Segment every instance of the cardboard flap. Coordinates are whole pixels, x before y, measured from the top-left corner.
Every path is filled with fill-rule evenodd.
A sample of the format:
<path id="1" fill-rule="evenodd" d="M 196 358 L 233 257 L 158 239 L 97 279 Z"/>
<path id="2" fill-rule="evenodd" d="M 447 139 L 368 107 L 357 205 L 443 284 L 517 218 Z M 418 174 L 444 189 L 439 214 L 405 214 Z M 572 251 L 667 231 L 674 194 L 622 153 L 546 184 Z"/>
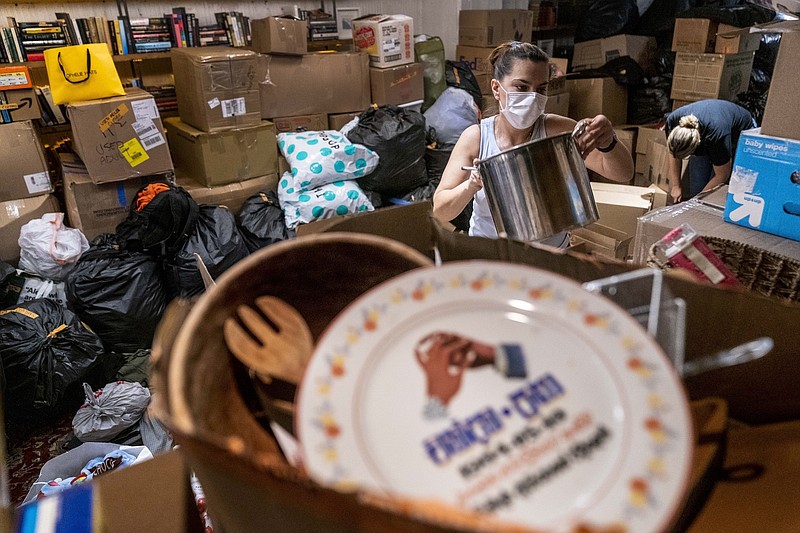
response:
<path id="1" fill-rule="evenodd" d="M 173 48 L 172 55 L 177 58 L 183 57 L 197 63 L 202 63 L 246 59 L 250 59 L 258 55 L 256 52 L 240 48 L 214 46 L 212 47 L 199 47 Z"/>

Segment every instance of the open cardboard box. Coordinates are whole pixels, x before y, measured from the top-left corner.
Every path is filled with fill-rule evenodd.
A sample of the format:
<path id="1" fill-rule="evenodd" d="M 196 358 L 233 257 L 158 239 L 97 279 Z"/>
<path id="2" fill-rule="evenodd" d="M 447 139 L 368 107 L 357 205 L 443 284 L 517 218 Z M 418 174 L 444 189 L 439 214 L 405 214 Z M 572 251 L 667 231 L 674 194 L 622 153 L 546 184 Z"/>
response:
<path id="1" fill-rule="evenodd" d="M 35 522 L 38 532 L 44 519 L 43 503 L 49 512 L 61 509 L 81 509 L 86 524 L 90 524 L 92 533 L 118 533 L 140 531 L 152 533 L 201 532 L 200 518 L 189 483 L 189 471 L 180 450 L 173 450 L 146 461 L 96 478 L 85 484 L 71 488 L 60 494 L 33 501 L 16 510 L 16 529 L 0 529 L 4 531 L 34 531 L 27 528 Z M 59 524 L 53 531 L 86 531 L 67 519 L 69 514 L 58 511 L 67 524 Z"/>
<path id="2" fill-rule="evenodd" d="M 800 418 L 800 390 L 796 385 L 796 376 L 800 374 L 800 361 L 796 347 L 800 345 L 800 328 L 786 327 L 796 322 L 800 306 L 765 297 L 751 292 L 728 290 L 693 282 L 679 276 L 667 275 L 667 283 L 673 294 L 687 301 L 686 356 L 688 361 L 765 336 L 772 337 L 775 345 L 771 353 L 760 360 L 695 377 L 684 382 L 691 399 L 715 396 L 728 400 L 731 416 L 750 423 L 761 423 Z M 324 221 L 325 225 L 310 224 L 298 230 L 298 237 L 313 231 L 348 231 L 375 234 L 395 239 L 433 257 L 435 248 L 442 261 L 485 259 L 527 264 L 563 275 L 581 283 L 645 267 L 572 252 L 556 253 L 509 240 L 472 237 L 450 231 L 430 217 L 430 204 L 423 203 L 377 210 L 369 213 Z"/>

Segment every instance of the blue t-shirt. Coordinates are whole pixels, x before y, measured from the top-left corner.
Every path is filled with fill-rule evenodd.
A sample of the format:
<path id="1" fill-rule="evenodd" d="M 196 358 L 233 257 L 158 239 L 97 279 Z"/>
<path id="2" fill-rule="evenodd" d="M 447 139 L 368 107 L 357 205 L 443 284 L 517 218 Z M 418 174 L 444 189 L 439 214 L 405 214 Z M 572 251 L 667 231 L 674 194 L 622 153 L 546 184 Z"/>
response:
<path id="1" fill-rule="evenodd" d="M 726 163 L 731 159 L 736 147 L 741 131 L 756 127 L 755 123 L 750 112 L 738 105 L 724 100 L 704 100 L 688 104 L 673 111 L 666 118 L 665 132 L 668 137 L 672 129 L 678 126 L 681 118 L 690 114 L 696 116 L 700 124 L 701 143 L 693 154 L 699 156 L 707 156 L 713 164 L 718 166 Z"/>

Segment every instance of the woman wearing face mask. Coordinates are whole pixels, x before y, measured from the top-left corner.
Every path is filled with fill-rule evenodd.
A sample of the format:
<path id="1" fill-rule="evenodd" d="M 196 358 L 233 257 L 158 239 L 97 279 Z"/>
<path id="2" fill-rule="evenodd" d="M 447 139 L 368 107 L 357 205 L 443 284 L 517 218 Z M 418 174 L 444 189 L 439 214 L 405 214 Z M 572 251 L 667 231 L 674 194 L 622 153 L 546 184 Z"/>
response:
<path id="1" fill-rule="evenodd" d="M 492 93 L 499 103 L 500 113 L 482 120 L 464 131 L 455 146 L 433 198 L 433 212 L 436 217 L 444 221 L 453 220 L 470 202 L 474 202 L 469 235 L 496 238 L 497 234 L 483 189 L 480 173 L 462 170 L 461 166 L 473 166 L 477 160 L 486 158 L 526 142 L 573 131 L 577 121 L 566 117 L 544 113 L 546 98 L 545 94 L 550 75 L 549 58 L 540 48 L 530 43 L 510 42 L 498 46 L 489 57 L 495 78 L 491 80 Z M 634 168 L 631 155 L 622 143 L 618 143 L 611 123 L 604 115 L 585 120 L 585 131 L 577 141 L 587 167 L 605 177 L 620 182 L 627 181 L 633 176 Z M 568 246 L 568 234 L 562 233 L 539 242 L 556 247 Z"/>

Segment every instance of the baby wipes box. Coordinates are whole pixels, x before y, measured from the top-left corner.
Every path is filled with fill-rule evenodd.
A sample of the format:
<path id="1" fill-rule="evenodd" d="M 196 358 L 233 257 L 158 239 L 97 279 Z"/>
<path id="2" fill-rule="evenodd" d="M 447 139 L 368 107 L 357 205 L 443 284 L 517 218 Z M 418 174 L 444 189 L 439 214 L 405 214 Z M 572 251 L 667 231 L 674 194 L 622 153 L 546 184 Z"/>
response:
<path id="1" fill-rule="evenodd" d="M 800 240 L 800 141 L 762 135 L 759 128 L 741 133 L 730 182 L 724 217 L 728 222 L 793 239 Z"/>

